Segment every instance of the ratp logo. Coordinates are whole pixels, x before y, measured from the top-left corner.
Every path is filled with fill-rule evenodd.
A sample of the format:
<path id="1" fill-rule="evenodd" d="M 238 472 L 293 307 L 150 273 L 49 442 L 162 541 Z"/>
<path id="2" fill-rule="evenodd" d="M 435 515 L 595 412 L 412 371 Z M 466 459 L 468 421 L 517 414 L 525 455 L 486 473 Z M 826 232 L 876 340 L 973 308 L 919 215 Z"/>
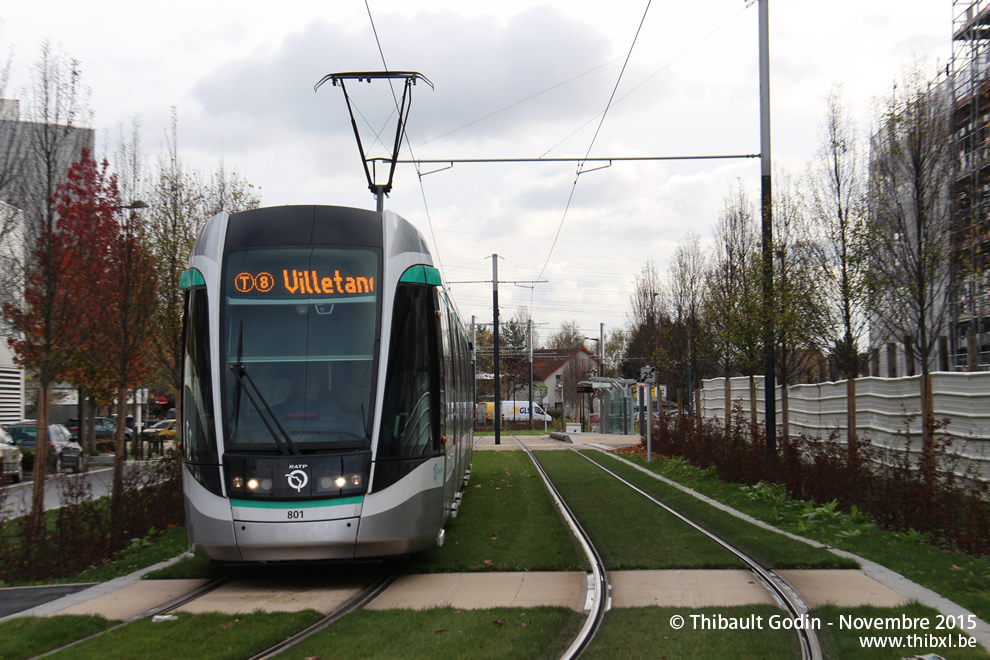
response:
<path id="1" fill-rule="evenodd" d="M 288 485 L 299 492 L 308 484 L 308 476 L 303 470 L 296 469 L 286 475 Z"/>

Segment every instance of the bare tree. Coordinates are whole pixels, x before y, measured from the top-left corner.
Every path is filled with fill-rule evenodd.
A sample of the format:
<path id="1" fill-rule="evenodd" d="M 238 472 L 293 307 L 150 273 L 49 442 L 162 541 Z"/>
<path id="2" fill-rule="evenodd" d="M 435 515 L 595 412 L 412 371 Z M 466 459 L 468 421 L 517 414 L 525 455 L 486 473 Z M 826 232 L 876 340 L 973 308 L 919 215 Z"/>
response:
<path id="1" fill-rule="evenodd" d="M 205 193 L 203 198 L 204 214 L 207 219 L 222 211 L 233 213 L 245 210 L 256 208 L 260 205 L 260 197 L 256 192 L 255 186 L 239 175 L 236 170 L 228 173 L 222 157 L 215 171 L 211 174 L 209 183 L 205 188 Z"/>
<path id="2" fill-rule="evenodd" d="M 701 376 L 699 372 L 699 356 L 709 343 L 705 326 L 702 322 L 702 310 L 704 302 L 707 259 L 701 248 L 700 237 L 690 232 L 687 237 L 677 246 L 674 257 L 668 269 L 669 293 L 675 327 L 673 335 L 666 344 L 669 364 L 680 367 L 676 370 L 686 376 L 683 381 L 689 394 L 694 391 L 695 383 Z"/>
<path id="3" fill-rule="evenodd" d="M 619 371 L 623 357 L 626 353 L 629 340 L 629 335 L 627 331 L 622 329 L 617 329 L 607 333 L 605 340 L 605 346 L 603 355 L 604 363 L 604 372 L 607 377 L 618 377 Z"/>
<path id="4" fill-rule="evenodd" d="M 580 329 L 576 320 L 562 322 L 559 330 L 553 332 L 547 337 L 546 348 L 559 349 L 564 349 L 577 347 L 585 345 L 585 338 L 583 333 Z"/>
<path id="5" fill-rule="evenodd" d="M 166 136 L 166 150 L 158 159 L 157 174 L 149 193 L 151 207 L 146 214 L 149 243 L 158 271 L 158 305 L 156 311 L 156 332 L 152 344 L 152 351 L 162 378 L 175 393 L 181 392 L 183 294 L 180 289 L 180 280 L 199 230 L 208 219 L 220 211 L 232 213 L 258 207 L 261 202 L 255 188 L 235 172 L 229 174 L 222 159 L 206 185 L 197 171 L 188 170 L 180 157 L 179 148 L 177 111 L 173 106 L 170 128 Z M 176 396 L 177 418 L 181 412 L 181 396 Z"/>
<path id="6" fill-rule="evenodd" d="M 811 225 L 793 181 L 785 175 L 779 174 L 774 177 L 776 182 L 774 200 L 774 268 L 775 276 L 774 307 L 771 312 L 776 341 L 776 374 L 781 390 L 781 434 L 786 438 L 789 434 L 789 387 L 821 361 L 827 315 L 825 302 L 819 293 L 821 271 Z"/>
<path id="7" fill-rule="evenodd" d="M 158 274 L 156 321 L 156 331 L 152 340 L 151 351 L 163 378 L 176 393 L 181 392 L 183 294 L 180 289 L 180 281 L 197 233 L 205 220 L 200 210 L 203 206 L 202 186 L 194 177 L 186 172 L 178 152 L 178 123 L 176 111 L 173 107 L 171 127 L 167 136 L 166 153 L 159 157 L 157 175 L 150 192 L 151 207 L 146 215 L 149 245 L 154 257 Z M 176 396 L 177 419 L 181 412 L 181 396 Z"/>
<path id="8" fill-rule="evenodd" d="M 0 243 L 7 252 L 14 246 L 8 244 L 8 236 L 11 242 L 18 241 L 17 250 L 10 254 L 3 254 L 6 260 L 14 259 L 18 262 L 22 261 L 23 236 L 20 236 L 22 219 L 16 207 L 10 204 L 17 198 L 16 184 L 20 180 L 26 160 L 23 125 L 19 122 L 20 104 L 17 100 L 7 99 L 7 91 L 12 58 L 9 56 L 0 66 L 0 199 L 7 205 L 0 205 Z M 9 282 L 13 270 L 9 265 L 0 276 L 4 278 L 1 283 L 5 288 L 3 300 L 13 301 L 18 294 L 19 286 L 13 285 Z"/>
<path id="9" fill-rule="evenodd" d="M 822 129 L 817 157 L 809 171 L 810 211 L 820 230 L 820 238 L 817 242 L 822 275 L 821 288 L 828 303 L 826 325 L 830 335 L 831 351 L 840 376 L 847 379 L 847 445 L 851 462 L 858 461 L 858 440 L 856 432 L 856 379 L 860 372 L 859 355 L 861 342 L 867 332 L 867 317 L 862 307 L 866 262 L 862 257 L 864 247 L 861 243 L 865 218 L 864 184 L 866 180 L 856 128 L 843 105 L 838 91 L 834 90 L 828 97 L 826 118 Z"/>
<path id="10" fill-rule="evenodd" d="M 44 44 L 34 66 L 30 84 L 26 92 L 26 113 L 30 122 L 19 122 L 15 138 L 21 162 L 15 178 L 5 193 L 13 206 L 22 210 L 25 257 L 20 263 L 9 261 L 11 279 L 25 295 L 4 303 L 4 316 L 16 333 L 9 341 L 20 361 L 38 381 L 36 464 L 30 527 L 39 535 L 43 527 L 45 479 L 50 396 L 50 388 L 67 373 L 77 348 L 74 322 L 82 311 L 83 299 L 72 287 L 85 281 L 86 274 L 74 270 L 77 253 L 87 248 L 66 231 L 58 209 L 64 202 L 57 201 L 56 194 L 67 179 L 70 168 L 92 141 L 92 131 L 79 130 L 79 123 L 88 117 L 78 62 Z"/>
<path id="11" fill-rule="evenodd" d="M 918 69 L 905 77 L 900 89 L 896 87 L 881 115 L 872 140 L 869 184 L 870 212 L 867 243 L 871 249 L 866 281 L 874 323 L 889 337 L 899 337 L 911 342 L 917 352 L 922 372 L 921 388 L 922 439 L 923 445 L 922 469 L 930 484 L 934 483 L 935 454 L 930 372 L 939 337 L 944 331 L 948 315 L 950 210 L 949 184 L 952 170 L 952 149 L 947 96 L 941 87 L 928 81 Z"/>
<path id="12" fill-rule="evenodd" d="M 630 300 L 632 311 L 632 324 L 621 369 L 623 375 L 627 377 L 638 377 L 640 368 L 647 365 L 660 367 L 662 362 L 662 326 L 669 321 L 669 308 L 665 291 L 655 262 L 649 259 L 635 281 L 635 288 Z"/>
<path id="13" fill-rule="evenodd" d="M 499 335 L 500 349 L 500 375 L 502 379 L 504 396 L 515 398 L 528 382 L 528 330 L 529 312 L 527 307 L 521 305 L 512 317 L 507 321 L 501 324 Z M 525 397 L 529 396 L 527 387 Z"/>
<path id="14" fill-rule="evenodd" d="M 759 242 L 753 207 L 741 185 L 737 191 L 727 196 L 715 230 L 715 240 L 706 283 L 704 320 L 712 332 L 713 350 L 725 380 L 726 433 L 731 430 L 731 386 L 729 378 L 738 371 L 750 376 L 751 394 L 755 387 L 752 375 L 760 368 L 762 352 L 762 331 L 759 323 L 761 299 L 760 288 L 760 264 L 756 262 Z M 755 404 L 752 408 L 751 422 L 755 427 Z"/>

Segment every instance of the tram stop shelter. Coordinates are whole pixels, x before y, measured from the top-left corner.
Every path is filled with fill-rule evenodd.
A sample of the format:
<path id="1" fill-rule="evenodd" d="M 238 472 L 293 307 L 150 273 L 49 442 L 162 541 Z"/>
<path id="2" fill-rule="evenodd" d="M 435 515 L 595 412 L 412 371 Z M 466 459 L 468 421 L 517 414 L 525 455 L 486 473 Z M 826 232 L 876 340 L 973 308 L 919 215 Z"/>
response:
<path id="1" fill-rule="evenodd" d="M 633 379 L 626 379 L 602 377 L 592 377 L 591 379 L 578 382 L 577 393 L 596 393 L 600 396 L 599 419 L 599 432 L 603 434 L 614 434 L 627 435 L 635 433 L 635 428 L 633 411 L 638 389 L 638 382 Z"/>

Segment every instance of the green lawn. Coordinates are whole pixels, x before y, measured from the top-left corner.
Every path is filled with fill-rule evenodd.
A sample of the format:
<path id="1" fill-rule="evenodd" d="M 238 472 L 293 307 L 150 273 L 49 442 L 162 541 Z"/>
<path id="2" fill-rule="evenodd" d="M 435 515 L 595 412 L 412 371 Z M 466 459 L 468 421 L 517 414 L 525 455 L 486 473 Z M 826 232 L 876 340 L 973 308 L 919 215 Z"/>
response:
<path id="1" fill-rule="evenodd" d="M 769 523 L 780 529 L 847 551 L 878 563 L 938 593 L 972 611 L 985 621 L 990 621 L 990 560 L 926 543 L 926 536 L 911 532 L 903 533 L 881 529 L 860 512 L 843 513 L 830 503 L 813 503 L 794 500 L 786 496 L 781 487 L 764 486 L 756 488 L 721 481 L 712 471 L 699 469 L 678 458 L 656 458 L 648 465 L 642 455 L 631 455 L 624 458 L 741 512 Z"/>
<path id="2" fill-rule="evenodd" d="M 709 531 L 722 538 L 764 567 L 775 569 L 788 568 L 858 568 L 858 564 L 852 560 L 840 557 L 824 549 L 815 547 L 745 521 L 727 512 L 717 509 L 695 497 L 639 471 L 601 452 L 586 450 L 583 454 L 606 467 Z"/>
<path id="3" fill-rule="evenodd" d="M 326 629 L 277 656 L 284 659 L 327 658 L 344 659 L 361 658 L 390 660 L 394 658 L 433 660 L 437 658 L 459 658 L 484 659 L 518 658 L 522 660 L 558 659 L 579 629 L 584 618 L 581 614 L 565 608 L 538 607 L 525 609 L 501 608 L 478 610 L 459 610 L 451 608 L 437 608 L 415 611 L 410 610 L 360 611 L 350 614 Z"/>
<path id="4" fill-rule="evenodd" d="M 548 496 L 537 471 L 523 451 L 478 451 L 473 454 L 472 477 L 465 492 L 458 517 L 447 522 L 445 544 L 413 557 L 407 571 L 415 573 L 488 571 L 523 571 L 586 570 L 587 564 L 561 515 Z"/>

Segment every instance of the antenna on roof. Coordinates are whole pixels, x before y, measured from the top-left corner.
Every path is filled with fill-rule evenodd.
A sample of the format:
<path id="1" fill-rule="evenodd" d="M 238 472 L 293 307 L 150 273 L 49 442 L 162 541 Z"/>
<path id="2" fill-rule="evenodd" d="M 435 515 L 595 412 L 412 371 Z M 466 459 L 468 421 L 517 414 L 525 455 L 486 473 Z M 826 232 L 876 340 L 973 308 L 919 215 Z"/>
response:
<path id="1" fill-rule="evenodd" d="M 380 71 L 376 72 L 348 72 L 327 74 L 314 87 L 314 92 L 329 80 L 335 86 L 339 86 L 343 92 L 368 183 L 370 191 L 377 197 L 377 209 L 380 213 L 384 208 L 384 198 L 391 190 L 394 173 L 401 141 L 411 106 L 411 89 L 420 79 L 434 89 L 433 83 L 419 72 L 403 72 Z M 394 141 L 390 158 L 369 158 L 362 143 L 351 100 L 345 85 L 345 80 L 365 81 L 369 83 L 375 79 L 404 79 L 404 84 L 401 102 L 396 101 L 397 121 Z M 389 163 L 388 177 L 386 183 L 376 183 L 374 164 L 379 161 Z"/>

